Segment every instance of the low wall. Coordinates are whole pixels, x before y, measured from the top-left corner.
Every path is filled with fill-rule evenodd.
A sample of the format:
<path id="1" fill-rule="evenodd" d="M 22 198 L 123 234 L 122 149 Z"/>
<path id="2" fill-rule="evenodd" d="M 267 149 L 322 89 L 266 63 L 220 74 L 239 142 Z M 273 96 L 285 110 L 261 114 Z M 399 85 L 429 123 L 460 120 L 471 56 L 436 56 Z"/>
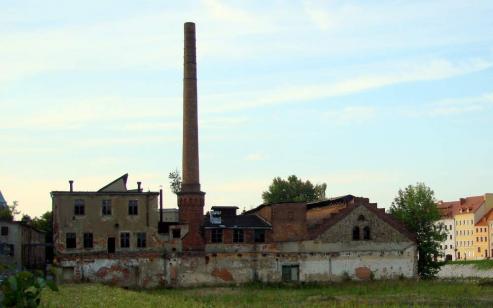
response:
<path id="1" fill-rule="evenodd" d="M 190 254 L 174 253 L 156 257 L 98 258 L 91 258 L 64 260 L 58 263 L 60 281 L 87 281 L 109 283 L 122 286 L 147 288 L 160 286 L 173 287 L 184 287 L 210 285 L 237 284 L 256 281 L 267 282 L 283 282 L 283 274 L 289 276 L 284 279 L 303 282 L 319 282 L 338 281 L 345 278 L 349 278 L 357 280 L 380 279 L 390 279 L 400 277 L 410 278 L 415 277 L 414 248 L 408 248 L 409 251 L 345 252 L 337 252 L 325 253 L 318 252 L 304 253 L 295 252 L 271 253 L 254 253 L 250 252 L 232 253 L 203 253 Z"/>
<path id="2" fill-rule="evenodd" d="M 476 268 L 474 264 L 467 264 L 463 265 L 459 264 L 449 264 L 442 266 L 438 274 L 438 277 L 443 279 L 464 278 L 493 278 L 493 269 L 480 269 Z"/>

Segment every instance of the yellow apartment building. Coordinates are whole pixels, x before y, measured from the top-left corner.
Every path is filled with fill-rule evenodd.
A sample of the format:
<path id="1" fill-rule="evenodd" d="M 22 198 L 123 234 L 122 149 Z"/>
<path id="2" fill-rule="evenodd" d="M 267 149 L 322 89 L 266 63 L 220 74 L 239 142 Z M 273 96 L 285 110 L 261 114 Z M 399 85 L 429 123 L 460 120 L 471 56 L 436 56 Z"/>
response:
<path id="1" fill-rule="evenodd" d="M 487 251 L 490 246 L 490 237 L 488 236 L 489 230 L 487 221 L 480 222 L 485 217 L 493 207 L 493 194 L 485 194 L 485 195 L 462 198 L 454 205 L 454 214 L 456 238 L 456 259 L 461 260 L 468 260 L 483 259 L 488 257 Z"/>

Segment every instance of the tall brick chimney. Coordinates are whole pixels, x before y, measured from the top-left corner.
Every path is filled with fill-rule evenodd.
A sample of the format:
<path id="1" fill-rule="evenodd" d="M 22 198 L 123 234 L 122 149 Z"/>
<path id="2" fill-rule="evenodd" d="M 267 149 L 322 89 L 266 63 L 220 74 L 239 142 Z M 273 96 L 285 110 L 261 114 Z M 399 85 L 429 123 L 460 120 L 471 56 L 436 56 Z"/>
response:
<path id="1" fill-rule="evenodd" d="M 204 250 L 204 241 L 201 229 L 203 219 L 204 197 L 205 193 L 200 190 L 199 171 L 198 132 L 197 88 L 196 50 L 195 35 L 195 24 L 191 22 L 184 23 L 184 68 L 183 91 L 183 126 L 182 171 L 182 182 L 181 191 L 178 196 L 179 218 L 181 223 L 185 223 L 189 225 L 189 230 L 187 234 L 183 239 L 182 246 L 184 251 Z"/>

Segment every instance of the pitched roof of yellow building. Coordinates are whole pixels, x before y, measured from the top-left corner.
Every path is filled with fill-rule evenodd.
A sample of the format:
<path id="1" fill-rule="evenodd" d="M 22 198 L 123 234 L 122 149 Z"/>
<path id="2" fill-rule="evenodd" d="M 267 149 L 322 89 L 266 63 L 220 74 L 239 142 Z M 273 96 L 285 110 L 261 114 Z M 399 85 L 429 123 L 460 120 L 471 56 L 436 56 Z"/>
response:
<path id="1" fill-rule="evenodd" d="M 485 198 L 484 194 L 479 196 L 473 196 L 461 198 L 457 201 L 446 201 L 448 202 L 440 201 L 437 203 L 437 207 L 439 210 L 443 218 L 450 218 L 458 214 L 469 213 L 473 213 L 485 202 Z"/>

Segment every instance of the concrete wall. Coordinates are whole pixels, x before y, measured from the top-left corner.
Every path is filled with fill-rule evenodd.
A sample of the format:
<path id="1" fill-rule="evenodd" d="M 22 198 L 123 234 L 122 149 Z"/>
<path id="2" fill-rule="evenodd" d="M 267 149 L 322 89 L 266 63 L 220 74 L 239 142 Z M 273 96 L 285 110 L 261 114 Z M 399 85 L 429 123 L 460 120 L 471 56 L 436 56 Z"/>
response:
<path id="1" fill-rule="evenodd" d="M 477 269 L 474 265 L 470 264 L 465 265 L 453 264 L 448 264 L 443 266 L 442 266 L 438 274 L 438 278 L 446 279 L 463 278 L 493 278 L 493 270 L 489 269 L 483 270 Z"/>

